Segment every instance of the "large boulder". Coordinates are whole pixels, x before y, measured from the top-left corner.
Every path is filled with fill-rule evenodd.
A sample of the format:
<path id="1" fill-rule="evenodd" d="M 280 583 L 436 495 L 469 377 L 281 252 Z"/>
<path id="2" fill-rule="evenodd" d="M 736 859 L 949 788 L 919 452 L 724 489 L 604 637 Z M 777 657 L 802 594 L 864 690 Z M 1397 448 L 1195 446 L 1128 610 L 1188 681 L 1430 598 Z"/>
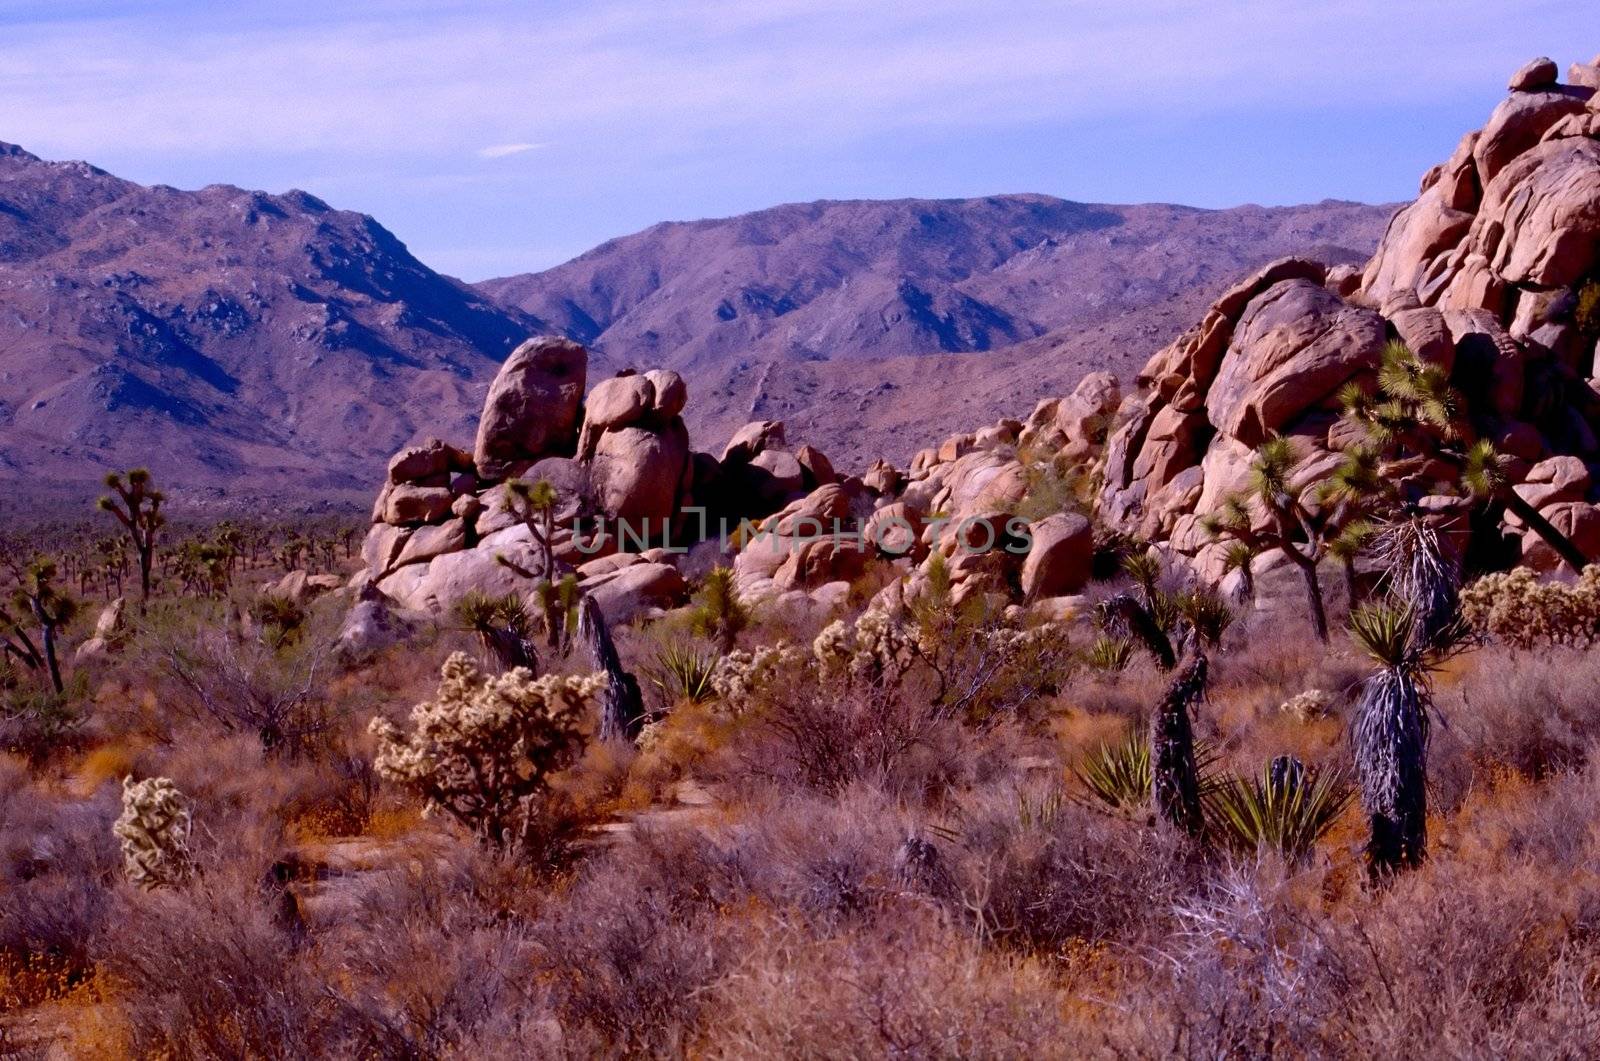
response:
<path id="1" fill-rule="evenodd" d="M 1029 601 L 1075 593 L 1087 583 L 1091 572 L 1093 553 L 1093 529 L 1088 519 L 1076 513 L 1057 513 L 1030 524 L 1031 545 L 1022 565 L 1020 583 L 1025 599 Z"/>
<path id="2" fill-rule="evenodd" d="M 688 473 L 690 452 L 688 434 L 681 421 L 674 420 L 658 430 L 635 425 L 606 431 L 600 436 L 590 473 L 597 502 L 603 514 L 629 525 L 635 532 L 657 534 L 674 518 Z"/>
<path id="3" fill-rule="evenodd" d="M 655 369 L 645 373 L 645 377 L 653 386 L 653 410 L 656 417 L 662 421 L 681 415 L 687 404 L 688 396 L 686 383 L 677 372 L 664 369 Z"/>
<path id="4" fill-rule="evenodd" d="M 1349 305 L 1328 289 L 1304 279 L 1277 284 L 1251 302 L 1239 321 L 1232 342 L 1205 400 L 1211 423 L 1221 432 L 1253 447 L 1305 410 L 1330 398 L 1340 386 L 1359 373 L 1377 368 L 1386 339 L 1385 321 L 1375 313 Z"/>
<path id="5" fill-rule="evenodd" d="M 647 377 L 630 373 L 605 380 L 595 386 L 585 402 L 583 423 L 578 444 L 579 459 L 589 459 L 594 453 L 601 433 L 635 424 L 653 410 L 655 399 L 654 383 Z"/>
<path id="6" fill-rule="evenodd" d="M 424 483 L 443 486 L 448 485 L 452 474 L 470 471 L 473 466 L 471 455 L 436 438 L 429 438 L 422 444 L 403 449 L 392 457 L 387 468 L 388 481 L 395 484 L 410 483 Z"/>
<path id="7" fill-rule="evenodd" d="M 680 572 L 670 564 L 643 562 L 622 567 L 584 583 L 584 590 L 593 599 L 608 622 L 614 625 L 628 623 L 648 609 L 666 609 L 682 603 L 688 596 L 688 586 Z"/>
<path id="8" fill-rule="evenodd" d="M 525 341 L 507 359 L 489 388 L 478 429 L 474 457 L 478 474 L 488 479 L 501 479 L 519 465 L 534 462 L 545 456 L 566 455 L 573 451 L 587 375 L 587 352 L 582 346 L 565 338 L 546 336 Z"/>
<path id="9" fill-rule="evenodd" d="M 782 421 L 756 421 L 747 424 L 736 431 L 724 449 L 721 460 L 724 465 L 736 463 L 748 463 L 767 449 L 780 448 L 785 445 L 785 429 Z"/>
<path id="10" fill-rule="evenodd" d="M 1539 142 L 1548 129 L 1566 116 L 1581 113 L 1586 109 L 1582 98 L 1560 91 L 1514 93 L 1497 107 L 1479 136 L 1474 152 L 1480 183 L 1486 190 L 1505 166 Z"/>
<path id="11" fill-rule="evenodd" d="M 1543 288 L 1566 287 L 1593 273 L 1600 264 L 1600 142 L 1582 137 L 1540 143 L 1509 163 L 1486 189 L 1482 206 L 1463 250 L 1482 257 L 1496 276 L 1505 282 Z"/>

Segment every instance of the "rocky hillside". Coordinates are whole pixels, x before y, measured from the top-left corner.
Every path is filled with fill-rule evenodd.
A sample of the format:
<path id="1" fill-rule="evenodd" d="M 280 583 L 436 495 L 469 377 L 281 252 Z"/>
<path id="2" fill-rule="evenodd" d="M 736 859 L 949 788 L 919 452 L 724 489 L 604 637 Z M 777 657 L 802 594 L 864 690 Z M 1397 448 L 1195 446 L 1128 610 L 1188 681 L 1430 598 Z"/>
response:
<path id="1" fill-rule="evenodd" d="M 419 422 L 470 432 L 488 379 L 516 342 L 546 327 L 534 317 L 494 304 L 471 288 L 431 271 L 371 217 L 335 209 L 305 193 L 270 195 L 219 185 L 192 192 L 136 185 L 79 162 L 47 162 L 11 145 L 0 145 L 0 474 L 42 493 L 95 480 L 109 467 L 148 463 L 166 480 L 242 493 L 332 494 L 362 485 L 385 456 L 414 434 Z"/>
<path id="2" fill-rule="evenodd" d="M 791 205 L 726 219 L 664 224 L 606 244 L 548 272 L 487 281 L 479 289 L 554 323 L 595 350 L 597 366 L 666 366 L 683 373 L 696 397 L 687 418 L 696 436 L 719 441 L 751 418 L 780 418 L 810 434 L 836 436 L 838 458 L 858 465 L 879 454 L 906 460 L 920 435 L 981 425 L 1015 406 L 1067 388 L 1086 371 L 1107 367 L 1127 376 L 1236 275 L 1292 252 L 1336 262 L 1362 261 L 1374 248 L 1392 209 L 1332 201 L 1303 207 L 1206 210 L 1164 205 L 1106 206 L 1018 194 L 979 199 L 830 202 Z M 956 384 L 933 395 L 924 384 L 932 377 Z"/>
<path id="3" fill-rule="evenodd" d="M 1144 390 L 1126 404 L 1107 448 L 1103 513 L 1112 524 L 1167 543 L 1173 555 L 1214 582 L 1227 570 L 1229 545 L 1205 526 L 1248 486 L 1261 443 L 1282 436 L 1292 447 L 1286 490 L 1305 498 L 1307 528 L 1337 530 L 1337 518 L 1307 490 L 1364 454 L 1375 485 L 1394 486 L 1462 539 L 1462 547 L 1551 569 L 1560 563 L 1549 534 L 1537 532 L 1540 517 L 1573 542 L 1585 560 L 1600 557 L 1600 506 L 1595 505 L 1594 470 L 1600 466 L 1600 381 L 1600 62 L 1574 65 L 1561 85 L 1555 62 L 1541 58 L 1520 69 L 1484 127 L 1465 135 L 1452 157 L 1425 174 L 1418 199 L 1396 214 L 1374 256 L 1361 272 L 1292 259 L 1277 263 L 1234 286 L 1181 338 L 1155 356 L 1137 376 Z M 1477 441 L 1494 446 L 1495 477 L 1467 476 L 1469 447 Z M 1272 514 L 1259 505 L 1231 519 L 1252 524 L 1243 534 L 1272 536 Z M 1485 499 L 1511 509 L 1506 525 L 1482 518 Z M 1398 366 L 1390 343 L 1403 343 L 1409 358 Z"/>

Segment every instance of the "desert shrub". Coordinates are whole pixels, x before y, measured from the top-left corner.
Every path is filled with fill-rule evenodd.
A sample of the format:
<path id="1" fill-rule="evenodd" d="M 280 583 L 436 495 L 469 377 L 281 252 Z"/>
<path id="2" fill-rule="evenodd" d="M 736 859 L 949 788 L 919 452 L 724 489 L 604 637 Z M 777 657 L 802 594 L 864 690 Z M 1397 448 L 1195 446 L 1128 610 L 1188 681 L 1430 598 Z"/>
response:
<path id="1" fill-rule="evenodd" d="M 253 734 L 267 752 L 297 755 L 311 750 L 314 740 L 334 725 L 340 715 L 326 695 L 325 683 L 332 664 L 331 640 L 320 627 L 307 627 L 300 635 L 286 641 L 251 636 L 217 623 L 210 611 L 196 611 L 161 632 L 157 651 L 180 690 L 168 705 L 176 713 L 212 723 L 227 732 Z"/>
<path id="2" fill-rule="evenodd" d="M 1590 279 L 1582 283 L 1578 289 L 1573 321 L 1581 332 L 1590 336 L 1600 336 L 1600 280 Z"/>
<path id="3" fill-rule="evenodd" d="M 1556 648 L 1536 655 L 1490 649 L 1479 657 L 1478 666 L 1456 683 L 1440 688 L 1441 711 L 1449 723 L 1448 730 L 1480 762 L 1503 763 L 1532 779 L 1582 764 L 1600 735 L 1600 701 L 1595 692 L 1600 682 L 1600 663 L 1589 650 Z"/>
<path id="4" fill-rule="evenodd" d="M 1516 648 L 1526 649 L 1545 644 L 1589 646 L 1600 640 L 1600 566 L 1590 564 L 1573 583 L 1542 581 L 1529 569 L 1517 568 L 1505 573 L 1485 576 L 1465 586 L 1460 593 L 1461 614 L 1474 630 Z"/>
<path id="5" fill-rule="evenodd" d="M 963 799 L 955 829 L 959 837 L 949 850 L 968 916 L 980 932 L 998 940 L 1049 954 L 1103 942 L 1133 943 L 1150 938 L 1169 923 L 1174 902 L 1193 891 L 1204 878 L 1204 868 L 1191 845 L 1175 830 L 1146 830 L 1070 800 L 1048 800 L 1054 814 L 1019 814 L 1019 807 L 1040 804 L 1039 796 L 995 787 Z"/>
<path id="6" fill-rule="evenodd" d="M 505 847 L 526 835 L 550 775 L 570 763 L 580 743 L 580 722 L 605 681 L 601 675 L 533 677 L 523 668 L 496 677 L 484 676 L 464 653 L 455 653 L 444 663 L 436 698 L 419 704 L 411 711 L 409 734 L 385 718 L 375 718 L 370 727 L 380 746 L 374 765 L 384 779 L 407 786 L 425 799 L 429 811 L 442 810 L 488 844 Z"/>
<path id="7" fill-rule="evenodd" d="M 67 682 L 62 693 L 33 683 L 19 682 L 10 689 L 0 688 L 0 750 L 23 756 L 37 764 L 42 763 L 58 752 L 74 743 L 88 719 L 86 676 L 80 672 Z"/>
<path id="8" fill-rule="evenodd" d="M 112 827 L 121 844 L 125 877 L 134 884 L 146 889 L 175 884 L 187 877 L 192 865 L 188 841 L 192 823 L 187 801 L 169 778 L 150 778 L 136 782 L 130 777 L 123 780 L 122 813 Z"/>
<path id="9" fill-rule="evenodd" d="M 254 889 L 226 876 L 191 888 L 127 894 L 97 942 L 97 959 L 115 986 L 117 1011 L 125 1031 L 127 1056 L 294 1058 L 338 1053 L 328 1015 L 330 1007 L 319 982 L 296 956 L 294 938 L 280 929 Z"/>
<path id="10" fill-rule="evenodd" d="M 1215 783 L 1205 797 L 1206 814 L 1211 834 L 1241 852 L 1251 854 L 1270 849 L 1295 862 L 1305 858 L 1317 841 L 1327 834 L 1353 800 L 1353 790 L 1340 772 L 1301 768 L 1298 761 L 1282 757 L 1254 777 L 1222 779 Z"/>
<path id="11" fill-rule="evenodd" d="M 816 937 L 777 917 L 764 922 L 729 974 L 714 985 L 707 1004 L 706 1051 L 711 1057 L 1051 1057 L 1084 1049 L 1064 1012 L 1064 995 L 1042 962 L 987 951 L 963 931 L 918 907 L 855 932 Z"/>
<path id="12" fill-rule="evenodd" d="M 109 796 L 86 802 L 63 802 L 30 786 L 25 773 L 0 760 L 0 1011 L 62 994 L 92 976 L 91 946 L 104 926 L 110 907 L 110 886 L 117 876 L 117 854 L 109 825 L 116 812 Z"/>

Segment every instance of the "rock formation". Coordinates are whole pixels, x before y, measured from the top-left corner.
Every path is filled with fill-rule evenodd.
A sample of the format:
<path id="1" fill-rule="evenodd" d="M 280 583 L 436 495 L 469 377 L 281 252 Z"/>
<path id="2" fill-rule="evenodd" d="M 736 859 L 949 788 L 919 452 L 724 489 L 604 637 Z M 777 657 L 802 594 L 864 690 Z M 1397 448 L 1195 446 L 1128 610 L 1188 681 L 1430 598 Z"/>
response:
<path id="1" fill-rule="evenodd" d="M 1419 199 L 1397 211 L 1366 269 L 1355 273 L 1296 258 L 1274 262 L 1226 292 L 1199 323 L 1151 359 L 1138 377 L 1140 392 L 1123 403 L 1106 450 L 1101 515 L 1113 527 L 1157 541 L 1208 579 L 1221 577 L 1221 551 L 1199 527 L 1202 519 L 1243 486 L 1254 447 L 1272 436 L 1291 438 L 1300 454 L 1299 477 L 1325 477 L 1357 438 L 1339 416 L 1339 389 L 1353 382 L 1370 391 L 1384 344 L 1398 339 L 1425 361 L 1441 366 L 1464 397 L 1473 431 L 1497 444 L 1516 489 L 1593 556 L 1600 556 L 1600 511 L 1591 504 L 1589 471 L 1597 459 L 1596 343 L 1600 332 L 1600 117 L 1594 89 L 1600 78 L 1595 65 L 1574 66 L 1567 85 L 1556 84 L 1555 63 L 1541 58 L 1513 75 L 1510 94 L 1483 129 L 1465 136 L 1452 157 L 1423 177 Z M 1423 507 L 1443 511 L 1462 499 L 1450 477 L 1439 474 Z M 1552 567 L 1553 558 L 1537 537 L 1514 525 L 1527 562 Z"/>

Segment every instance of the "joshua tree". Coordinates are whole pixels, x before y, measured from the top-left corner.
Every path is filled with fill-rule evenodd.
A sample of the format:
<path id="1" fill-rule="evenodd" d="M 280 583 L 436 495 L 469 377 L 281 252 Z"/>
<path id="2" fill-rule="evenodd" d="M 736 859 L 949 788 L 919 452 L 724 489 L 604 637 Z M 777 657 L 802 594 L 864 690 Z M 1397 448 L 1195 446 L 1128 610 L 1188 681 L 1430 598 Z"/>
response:
<path id="1" fill-rule="evenodd" d="M 159 512 L 165 495 L 152 488 L 150 474 L 146 469 L 136 468 L 125 474 L 111 473 L 105 479 L 106 486 L 115 492 L 115 496 L 105 495 L 97 502 L 101 509 L 112 514 L 123 526 L 134 547 L 138 559 L 141 592 L 140 613 L 144 614 L 150 593 L 151 573 L 158 535 L 165 522 L 165 517 Z"/>
<path id="2" fill-rule="evenodd" d="M 1204 818 L 1201 804 L 1199 770 L 1195 753 L 1191 709 L 1204 697 L 1209 665 L 1204 646 L 1217 644 L 1231 617 L 1215 598 L 1199 592 L 1167 594 L 1155 588 L 1154 576 L 1144 578 L 1138 570 L 1131 571 L 1147 601 L 1125 593 L 1112 598 L 1100 605 L 1103 624 L 1137 640 L 1149 651 L 1163 670 L 1176 671 L 1149 727 L 1152 794 L 1158 816 L 1196 838 L 1204 836 Z M 1158 612 L 1171 616 L 1166 624 L 1161 623 Z"/>
<path id="3" fill-rule="evenodd" d="M 1424 859 L 1426 838 L 1426 759 L 1429 736 L 1429 696 L 1424 659 L 1412 642 L 1413 617 L 1408 610 L 1385 603 L 1371 603 L 1356 610 L 1351 617 L 1352 631 L 1359 645 L 1378 663 L 1379 669 L 1364 681 L 1352 736 L 1364 804 L 1369 816 L 1371 832 L 1367 848 L 1369 871 L 1375 879 L 1397 870 L 1416 866 Z"/>
<path id="4" fill-rule="evenodd" d="M 1375 483 L 1402 506 L 1416 502 L 1416 487 L 1399 474 L 1413 464 L 1419 470 L 1432 463 L 1452 469 L 1465 492 L 1483 501 L 1501 504 L 1544 540 L 1576 573 L 1589 562 L 1573 543 L 1514 490 L 1503 470 L 1503 460 L 1489 440 L 1473 438 L 1474 431 L 1463 414 L 1464 404 L 1441 366 L 1423 361 L 1402 343 L 1392 342 L 1385 349 L 1378 378 L 1378 392 L 1374 395 L 1351 383 L 1339 394 L 1347 417 L 1364 427 L 1367 437 L 1365 451 L 1387 462 Z"/>
<path id="5" fill-rule="evenodd" d="M 59 695 L 65 690 L 58 658 L 57 645 L 58 630 L 70 622 L 77 612 L 77 602 L 56 590 L 52 584 L 57 572 L 55 564 L 47 559 L 38 557 L 21 575 L 13 600 L 17 608 L 32 616 L 40 631 L 39 649 L 33 650 L 34 666 L 41 664 L 46 668 L 53 690 Z M 23 634 L 20 642 L 24 650 L 32 649 L 32 644 Z M 6 651 L 15 651 L 10 640 L 6 642 Z M 20 633 L 20 624 L 13 627 Z"/>
<path id="6" fill-rule="evenodd" d="M 592 597 L 583 596 L 578 606 L 578 632 L 588 649 L 595 667 L 606 674 L 607 684 L 601 696 L 599 734 L 602 740 L 625 739 L 631 741 L 636 738 L 644 723 L 644 712 L 640 687 L 633 675 L 625 671 L 609 633 L 602 613 Z"/>
<path id="7" fill-rule="evenodd" d="M 492 597 L 476 590 L 465 595 L 455 606 L 456 616 L 465 626 L 477 633 L 486 652 L 506 671 L 521 667 L 537 674 L 538 662 L 532 635 L 532 622 L 521 600 L 514 594 Z"/>
<path id="8" fill-rule="evenodd" d="M 555 512 L 558 499 L 556 488 L 547 480 L 541 479 L 531 484 L 521 480 L 508 481 L 504 487 L 508 510 L 522 520 L 539 546 L 541 558 L 541 575 L 548 580 L 553 580 L 554 565 L 553 546 Z"/>
<path id="9" fill-rule="evenodd" d="M 1305 582 L 1308 604 L 1315 634 L 1326 644 L 1329 625 L 1317 566 L 1324 557 L 1337 550 L 1334 545 L 1347 525 L 1355 520 L 1362 494 L 1357 485 L 1368 457 L 1350 457 L 1329 481 L 1296 484 L 1291 480 L 1297 457 L 1288 439 L 1275 437 L 1259 446 L 1251 467 L 1248 492 L 1226 499 L 1219 511 L 1206 518 L 1204 526 L 1212 536 L 1244 547 L 1230 555 L 1230 562 L 1248 568 L 1247 558 L 1277 548 L 1299 569 Z"/>
<path id="10" fill-rule="evenodd" d="M 1203 697 L 1207 681 L 1208 663 L 1206 655 L 1197 646 L 1175 675 L 1158 709 L 1150 731 L 1153 797 L 1158 814 L 1165 820 L 1197 838 L 1204 835 L 1204 820 L 1190 711 Z"/>
<path id="11" fill-rule="evenodd" d="M 1437 533 L 1420 520 L 1410 519 L 1389 524 L 1376 536 L 1375 551 L 1384 563 L 1390 601 L 1363 606 L 1352 615 L 1351 624 L 1356 641 L 1380 666 L 1365 680 L 1352 735 L 1363 800 L 1372 824 L 1367 851 L 1369 868 L 1374 879 L 1420 864 L 1426 853 L 1426 763 L 1431 699 L 1427 676 L 1441 658 L 1461 643 L 1457 606 L 1458 571 Z"/>
<path id="12" fill-rule="evenodd" d="M 733 570 L 725 566 L 716 566 L 707 574 L 695 598 L 692 619 L 695 631 L 713 640 L 724 656 L 732 652 L 739 634 L 749 623 L 749 612 L 738 597 Z"/>

